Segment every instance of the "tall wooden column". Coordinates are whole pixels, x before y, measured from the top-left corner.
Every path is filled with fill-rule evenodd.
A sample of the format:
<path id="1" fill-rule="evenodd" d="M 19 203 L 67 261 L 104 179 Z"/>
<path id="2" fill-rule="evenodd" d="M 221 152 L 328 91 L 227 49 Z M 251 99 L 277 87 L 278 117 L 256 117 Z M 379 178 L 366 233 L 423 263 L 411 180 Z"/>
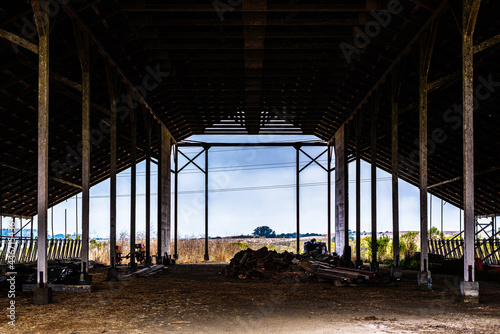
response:
<path id="1" fill-rule="evenodd" d="M 360 266 L 362 265 L 361 254 L 361 190 L 361 145 L 362 121 L 360 111 L 357 116 L 356 129 L 356 169 L 355 173 L 356 191 L 356 267 Z"/>
<path id="2" fill-rule="evenodd" d="M 146 265 L 151 264 L 151 250 L 150 246 L 151 232 L 151 127 L 150 118 L 145 110 L 146 136 L 147 145 L 146 150 L 146 182 L 145 211 L 146 245 Z"/>
<path id="3" fill-rule="evenodd" d="M 399 174 L 399 155 L 398 126 L 399 104 L 400 84 L 399 67 L 398 65 L 392 74 L 391 91 L 391 115 L 392 159 L 392 207 L 393 229 L 393 262 L 394 266 L 399 266 L 399 261 L 400 255 L 399 244 L 399 188 L 398 184 Z"/>
<path id="4" fill-rule="evenodd" d="M 477 17 L 481 1 L 479 0 L 463 0 L 462 49 L 462 65 L 463 75 L 462 79 L 463 93 L 463 166 L 464 180 L 463 184 L 464 194 L 464 241 L 465 245 L 464 254 L 464 281 L 475 281 L 474 270 L 475 237 L 474 202 L 474 147 L 473 114 L 474 109 L 473 102 L 474 98 L 473 75 L 473 36 Z"/>
<path id="5" fill-rule="evenodd" d="M 162 125 L 160 126 L 161 136 L 161 145 L 160 149 L 161 151 L 160 158 L 161 162 L 159 166 L 161 170 L 159 182 L 160 193 L 159 195 L 160 199 L 159 216 L 159 228 L 158 232 L 159 236 L 158 255 L 161 257 L 171 254 L 171 220 L 170 216 L 171 200 L 171 159 L 170 155 L 171 151 L 171 139 L 166 127 Z"/>
<path id="6" fill-rule="evenodd" d="M 427 32 L 423 33 L 420 42 L 419 86 L 419 170 L 420 184 L 419 188 L 420 196 L 420 229 L 421 261 L 421 272 L 428 271 L 428 202 L 427 197 L 428 175 L 427 147 L 428 137 L 427 112 L 428 114 L 427 97 L 428 94 L 427 87 L 428 76 L 436 32 L 435 26 L 430 28 Z"/>
<path id="7" fill-rule="evenodd" d="M 106 64 L 106 74 L 108 85 L 108 89 L 110 101 L 110 111 L 111 109 L 110 118 L 110 265 L 113 269 L 116 265 L 116 224 L 117 202 L 117 125 L 117 105 L 116 98 L 118 93 L 117 90 L 117 74 L 116 69 L 108 64 Z"/>
<path id="8" fill-rule="evenodd" d="M 377 236 L 377 180 L 376 167 L 377 169 L 377 121 L 380 104 L 380 92 L 377 92 L 374 101 L 372 102 L 371 129 L 371 236 L 372 238 L 371 243 L 372 257 L 371 262 L 373 271 L 378 269 L 377 255 L 378 251 Z"/>
<path id="9" fill-rule="evenodd" d="M 131 181 L 130 185 L 131 189 L 130 202 L 130 256 L 129 268 L 131 272 L 136 270 L 135 256 L 136 232 L 136 214 L 137 192 L 137 143 L 136 112 L 133 107 L 132 98 L 132 91 L 129 91 L 130 122 L 131 132 L 130 136 L 131 140 L 130 143 L 131 147 Z"/>
<path id="10" fill-rule="evenodd" d="M 335 251 L 339 256 L 348 257 L 346 260 L 350 260 L 350 254 L 348 232 L 348 188 L 347 190 L 348 182 L 347 159 L 346 125 L 342 125 L 335 134 L 335 217 Z"/>
<path id="11" fill-rule="evenodd" d="M 73 24 L 76 43 L 82 71 L 82 252 L 81 271 L 82 275 L 88 275 L 89 251 L 89 235 L 90 213 L 90 73 L 89 50 L 89 35 L 88 31 L 81 31 L 75 21 Z"/>
<path id="12" fill-rule="evenodd" d="M 32 5 L 39 37 L 39 68 L 38 91 L 38 190 L 37 194 L 38 200 L 37 210 L 38 216 L 38 244 L 37 277 L 38 287 L 43 288 L 47 286 L 48 274 L 47 247 L 47 228 L 48 192 L 49 166 L 48 162 L 49 156 L 49 44 L 50 22 L 48 12 L 48 1 L 44 1 L 32 0 Z M 40 8 L 41 4 L 44 8 Z"/>

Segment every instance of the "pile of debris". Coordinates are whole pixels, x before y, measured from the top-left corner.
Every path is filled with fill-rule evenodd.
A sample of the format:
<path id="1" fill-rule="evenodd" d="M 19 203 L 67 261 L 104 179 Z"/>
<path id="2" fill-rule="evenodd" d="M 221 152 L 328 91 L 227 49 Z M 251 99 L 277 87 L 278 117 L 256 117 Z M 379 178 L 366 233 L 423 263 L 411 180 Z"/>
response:
<path id="1" fill-rule="evenodd" d="M 269 251 L 266 246 L 256 251 L 250 249 L 238 252 L 231 260 L 229 265 L 225 267 L 223 273 L 228 277 L 236 277 L 240 279 L 272 279 L 286 283 L 322 281 L 326 280 L 331 281 L 340 282 L 343 284 L 386 284 L 390 282 L 389 278 L 384 276 L 380 273 L 349 268 L 346 265 L 338 256 L 334 255 L 322 254 L 316 250 L 308 252 L 304 254 L 295 254 L 287 252 L 279 253 L 275 251 Z"/>

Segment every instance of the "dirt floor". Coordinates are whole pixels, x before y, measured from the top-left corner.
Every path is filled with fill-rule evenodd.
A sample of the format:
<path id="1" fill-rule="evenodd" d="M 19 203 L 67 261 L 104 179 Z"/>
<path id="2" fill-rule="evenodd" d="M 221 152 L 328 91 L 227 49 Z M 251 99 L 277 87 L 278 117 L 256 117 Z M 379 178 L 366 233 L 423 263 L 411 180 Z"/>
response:
<path id="1" fill-rule="evenodd" d="M 453 276 L 434 276 L 434 291 L 416 286 L 416 272 L 406 272 L 403 280 L 392 287 L 341 287 L 327 283 L 289 284 L 264 281 L 244 281 L 226 278 L 219 274 L 223 266 L 218 264 L 174 265 L 150 277 L 129 279 L 118 282 L 105 282 L 105 268 L 93 273 L 95 293 L 54 292 L 54 303 L 46 306 L 33 306 L 31 293 L 18 293 L 16 297 L 16 323 L 15 328 L 8 324 L 6 308 L 9 301 L 2 291 L 0 318 L 0 333 L 156 333 L 172 332 L 195 333 L 431 333 L 500 333 L 500 283 L 480 283 L 480 304 L 465 304 L 459 300 L 459 280 Z"/>

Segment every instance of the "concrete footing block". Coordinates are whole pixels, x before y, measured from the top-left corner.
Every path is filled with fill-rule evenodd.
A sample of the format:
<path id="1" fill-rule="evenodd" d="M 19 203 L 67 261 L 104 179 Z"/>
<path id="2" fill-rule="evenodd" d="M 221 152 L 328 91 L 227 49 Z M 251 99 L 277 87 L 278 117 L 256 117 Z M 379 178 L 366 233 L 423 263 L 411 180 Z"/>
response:
<path id="1" fill-rule="evenodd" d="M 431 275 L 430 271 L 422 271 L 424 272 L 419 272 L 417 275 L 417 284 L 420 286 L 427 286 L 429 281 L 429 278 Z"/>
<path id="2" fill-rule="evenodd" d="M 52 303 L 52 288 L 47 288 L 49 287 L 42 288 L 38 287 L 34 289 L 34 304 L 37 305 L 44 305 Z"/>
<path id="3" fill-rule="evenodd" d="M 403 270 L 402 267 L 398 266 L 391 266 L 391 268 L 390 273 L 391 277 L 397 278 L 401 278 L 403 274 Z"/>
<path id="4" fill-rule="evenodd" d="M 463 299 L 464 302 L 471 303 L 478 303 L 479 301 L 479 282 L 475 281 L 473 282 L 465 281 L 461 281 L 460 283 L 460 287 L 461 295 Z"/>

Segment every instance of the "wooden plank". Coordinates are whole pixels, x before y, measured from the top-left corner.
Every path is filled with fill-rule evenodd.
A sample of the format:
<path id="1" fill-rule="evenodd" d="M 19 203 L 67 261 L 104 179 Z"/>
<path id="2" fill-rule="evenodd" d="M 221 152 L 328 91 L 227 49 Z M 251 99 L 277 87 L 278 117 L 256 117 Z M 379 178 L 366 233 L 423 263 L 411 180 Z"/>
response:
<path id="1" fill-rule="evenodd" d="M 163 265 L 153 265 L 153 266 L 145 268 L 142 269 L 130 274 L 124 276 L 124 278 L 126 278 L 134 276 L 144 276 L 153 273 L 155 273 L 161 270 L 166 266 Z"/>

